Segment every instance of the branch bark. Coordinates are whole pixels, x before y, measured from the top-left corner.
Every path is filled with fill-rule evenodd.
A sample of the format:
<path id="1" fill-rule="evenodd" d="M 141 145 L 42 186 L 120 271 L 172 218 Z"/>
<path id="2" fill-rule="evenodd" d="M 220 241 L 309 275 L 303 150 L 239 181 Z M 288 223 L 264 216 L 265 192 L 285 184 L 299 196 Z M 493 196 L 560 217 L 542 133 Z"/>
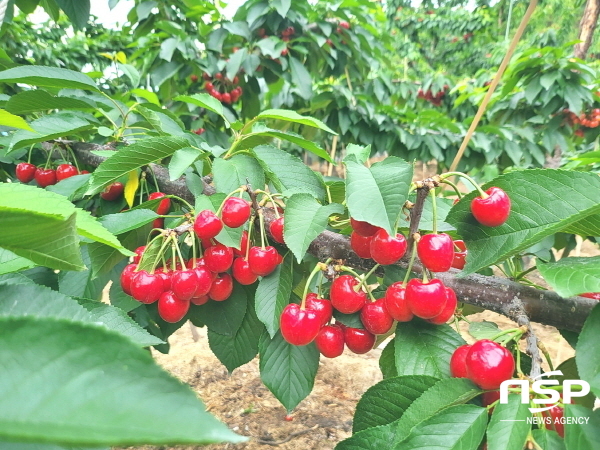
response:
<path id="1" fill-rule="evenodd" d="M 579 39 L 581 42 L 576 44 L 574 48 L 574 56 L 581 59 L 585 59 L 592 42 L 600 13 L 600 0 L 587 0 L 582 16 L 579 27 Z"/>

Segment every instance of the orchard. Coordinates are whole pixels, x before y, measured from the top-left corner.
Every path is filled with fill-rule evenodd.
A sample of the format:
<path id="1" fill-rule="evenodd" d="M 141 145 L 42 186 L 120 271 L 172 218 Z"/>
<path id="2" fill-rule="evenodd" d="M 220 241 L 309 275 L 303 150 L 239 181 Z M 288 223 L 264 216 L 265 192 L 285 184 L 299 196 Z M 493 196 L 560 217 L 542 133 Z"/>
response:
<path id="1" fill-rule="evenodd" d="M 378 378 L 352 406 L 352 424 L 342 438 L 317 440 L 313 448 L 345 450 L 395 449 L 594 450 L 600 441 L 600 416 L 595 406 L 600 395 L 600 151 L 600 66 L 589 57 L 596 48 L 592 38 L 598 17 L 591 6 L 560 2 L 485 5 L 358 2 L 250 0 L 229 17 L 215 3 L 201 0 L 167 2 L 134 0 L 122 27 L 106 28 L 90 14 L 90 0 L 0 0 L 0 283 L 0 448 L 41 450 L 214 444 L 213 448 L 304 448 L 293 440 L 319 429 L 318 424 L 279 441 L 256 435 L 199 398 L 193 387 L 156 363 L 165 353 L 177 354 L 176 335 L 202 327 L 203 341 L 230 377 L 257 361 L 260 380 L 277 406 L 268 421 L 306 421 L 308 400 L 323 371 L 349 354 L 366 363 L 378 357 Z M 553 12 L 561 30 L 547 29 L 541 16 Z M 245 371 L 239 390 L 256 389 Z M 568 346 L 567 357 L 553 350 L 559 340 Z M 232 392 L 223 390 L 218 400 L 226 405 Z M 251 422 L 255 404 L 240 413 Z M 325 401 L 335 404 L 336 388 Z"/>

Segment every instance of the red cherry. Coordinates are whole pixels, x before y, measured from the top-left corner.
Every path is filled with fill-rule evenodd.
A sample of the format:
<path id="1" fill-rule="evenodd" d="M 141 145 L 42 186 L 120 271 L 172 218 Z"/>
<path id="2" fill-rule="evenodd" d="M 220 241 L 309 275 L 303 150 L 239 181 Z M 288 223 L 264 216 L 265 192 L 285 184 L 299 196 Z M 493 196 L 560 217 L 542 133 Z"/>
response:
<path id="1" fill-rule="evenodd" d="M 245 229 L 242 233 L 242 236 L 240 242 L 240 249 L 233 248 L 234 255 L 240 257 L 245 257 L 248 244 L 248 233 Z"/>
<path id="2" fill-rule="evenodd" d="M 590 293 L 585 293 L 579 294 L 579 296 L 593 299 L 598 300 L 600 301 L 600 292 L 594 292 Z"/>
<path id="3" fill-rule="evenodd" d="M 206 267 L 197 265 L 193 270 L 195 271 L 198 280 L 194 297 L 202 296 L 208 294 L 212 286 L 213 281 L 214 277 L 213 273 L 209 271 Z M 204 263 L 203 259 L 201 263 Z"/>
<path id="4" fill-rule="evenodd" d="M 165 215 L 169 213 L 171 202 L 170 198 L 166 198 L 160 202 L 156 210 L 157 214 L 161 215 Z M 153 193 L 148 196 L 148 200 L 153 200 L 165 197 L 167 195 L 161 192 L 156 192 L 154 193 Z"/>
<path id="5" fill-rule="evenodd" d="M 57 181 L 56 176 L 56 172 L 52 169 L 44 169 L 37 167 L 34 177 L 38 185 L 43 188 L 47 186 L 56 184 Z"/>
<path id="6" fill-rule="evenodd" d="M 171 272 L 167 270 L 158 270 L 158 269 L 154 272 L 162 279 L 163 283 L 163 291 L 167 291 L 171 290 L 171 278 L 172 272 Z"/>
<path id="7" fill-rule="evenodd" d="M 385 230 L 381 229 L 373 236 L 371 243 L 370 250 L 372 259 L 382 265 L 387 265 L 395 263 L 404 256 L 407 248 L 407 242 L 405 238 L 402 234 L 398 233 L 395 238 L 391 237 Z"/>
<path id="8" fill-rule="evenodd" d="M 250 265 L 246 259 L 240 257 L 235 259 L 233 263 L 233 267 L 232 271 L 234 279 L 238 282 L 243 285 L 250 285 L 257 281 L 258 276 L 250 269 Z"/>
<path id="9" fill-rule="evenodd" d="M 499 226 L 506 222 L 510 214 L 511 204 L 509 196 L 501 189 L 497 187 L 491 187 L 486 192 L 487 196 L 485 198 L 479 197 L 475 197 L 471 203 L 471 211 L 476 220 L 482 225 L 492 227 Z"/>
<path id="10" fill-rule="evenodd" d="M 328 299 L 323 298 L 319 298 L 316 293 L 309 293 L 306 297 L 305 308 L 317 312 L 321 320 L 321 325 L 324 326 L 331 320 L 333 312 L 333 307 L 331 303 Z"/>
<path id="11" fill-rule="evenodd" d="M 197 216 L 194 223 L 194 230 L 197 235 L 200 239 L 209 239 L 213 238 L 219 234 L 223 227 L 222 221 L 217 217 L 213 211 L 209 210 L 202 210 Z"/>
<path id="12" fill-rule="evenodd" d="M 473 344 L 466 357 L 466 365 L 468 378 L 481 388 L 487 390 L 498 389 L 502 382 L 511 378 L 515 369 L 515 363 L 513 355 L 504 347 L 490 340 L 484 339 Z"/>
<path id="13" fill-rule="evenodd" d="M 454 352 L 451 358 L 450 363 L 450 370 L 452 377 L 461 378 L 467 378 L 466 357 L 471 348 L 471 345 L 462 345 L 457 348 Z"/>
<path id="14" fill-rule="evenodd" d="M 164 229 L 164 218 L 156 218 L 152 223 L 152 228 L 155 229 Z"/>
<path id="15" fill-rule="evenodd" d="M 221 244 L 217 244 L 205 250 L 204 257 L 205 264 L 207 269 L 215 273 L 226 272 L 232 265 L 234 256 L 232 248 L 226 246 Z"/>
<path id="16" fill-rule="evenodd" d="M 123 183 L 119 182 L 115 182 L 106 187 L 100 195 L 101 198 L 108 201 L 114 201 L 122 195 L 124 191 L 124 187 Z"/>
<path id="17" fill-rule="evenodd" d="M 354 289 L 360 282 L 350 275 L 342 275 L 332 281 L 330 292 L 330 297 L 333 308 L 345 314 L 350 314 L 359 311 L 364 305 L 367 298 L 366 293 L 361 290 L 357 291 Z"/>
<path id="18" fill-rule="evenodd" d="M 447 301 L 445 306 L 441 313 L 434 317 L 430 319 L 425 319 L 429 322 L 433 324 L 440 325 L 446 323 L 454 315 L 457 305 L 457 298 L 455 293 L 453 289 L 446 287 L 446 295 Z"/>
<path id="19" fill-rule="evenodd" d="M 394 320 L 401 322 L 407 322 L 413 319 L 414 315 L 408 306 L 405 295 L 406 293 L 406 288 L 402 282 L 395 282 L 387 288 L 385 296 L 385 304 L 388 312 Z"/>
<path id="20" fill-rule="evenodd" d="M 185 270 L 177 270 L 172 273 L 171 277 L 171 288 L 176 297 L 177 297 L 181 300 L 190 300 L 195 294 L 197 289 L 198 279 L 195 269 L 187 269 Z"/>
<path id="21" fill-rule="evenodd" d="M 141 259 L 141 258 L 146 247 L 145 246 L 141 246 L 137 248 L 135 248 L 137 249 L 133 252 L 137 255 L 133 257 L 133 261 L 131 261 L 135 264 L 138 264 Z"/>
<path id="22" fill-rule="evenodd" d="M 350 24 L 346 21 L 340 21 L 339 24 L 340 27 L 346 29 L 350 29 Z"/>
<path id="23" fill-rule="evenodd" d="M 370 248 L 372 240 L 372 236 L 363 236 L 354 231 L 350 236 L 350 244 L 352 249 L 360 258 L 367 259 L 371 259 L 371 252 Z"/>
<path id="24" fill-rule="evenodd" d="M 366 353 L 372 349 L 375 343 L 376 338 L 373 334 L 366 330 L 349 327 L 346 326 L 344 329 L 344 338 L 346 345 L 348 349 L 357 354 L 362 354 Z"/>
<path id="25" fill-rule="evenodd" d="M 284 218 L 280 217 L 271 222 L 269 229 L 272 238 L 277 242 L 281 244 L 285 244 L 284 237 Z"/>
<path id="26" fill-rule="evenodd" d="M 283 338 L 290 344 L 298 346 L 307 345 L 315 339 L 321 327 L 320 315 L 315 311 L 307 309 L 302 310 L 298 304 L 290 303 L 284 309 L 280 317 L 280 327 Z"/>
<path id="27" fill-rule="evenodd" d="M 232 85 L 233 84 L 235 85 L 239 83 L 239 78 L 236 74 L 236 77 L 235 75 L 232 81 Z"/>
<path id="28" fill-rule="evenodd" d="M 250 217 L 251 211 L 250 206 L 246 200 L 238 197 L 230 197 L 223 203 L 222 214 L 222 220 L 225 225 L 232 228 L 238 228 L 247 222 Z"/>
<path id="29" fill-rule="evenodd" d="M 37 167 L 32 164 L 23 162 L 16 165 L 16 175 L 17 179 L 23 183 L 27 183 L 33 180 L 35 176 L 35 174 Z"/>
<path id="30" fill-rule="evenodd" d="M 360 221 L 350 218 L 350 223 L 353 230 L 357 233 L 363 236 L 371 236 L 375 234 L 380 228 L 369 223 L 368 222 Z"/>
<path id="31" fill-rule="evenodd" d="M 467 250 L 464 241 L 460 240 L 453 241 L 455 246 L 454 251 L 454 256 L 452 264 L 452 267 L 462 270 L 464 268 L 466 261 Z M 459 251 L 456 251 L 458 247 Z"/>
<path id="32" fill-rule="evenodd" d="M 136 264 L 128 264 L 123 270 L 120 277 L 120 281 L 122 289 L 126 294 L 131 295 L 130 284 L 131 286 L 131 280 L 134 274 L 136 273 L 135 270 L 137 268 Z"/>
<path id="33" fill-rule="evenodd" d="M 231 94 L 228 92 L 226 92 L 222 94 L 222 102 L 227 104 L 231 104 L 232 100 L 231 98 Z"/>
<path id="34" fill-rule="evenodd" d="M 500 396 L 500 392 L 499 390 L 495 390 L 495 391 L 484 392 L 482 395 L 482 404 L 485 408 L 486 407 L 492 404 L 498 400 L 499 400 Z M 490 411 L 490 413 L 493 409 L 493 407 Z"/>
<path id="35" fill-rule="evenodd" d="M 142 270 L 133 274 L 130 285 L 131 296 L 142 303 L 149 304 L 157 301 L 164 291 L 163 279 L 157 274 L 151 274 L 144 270 Z"/>
<path id="36" fill-rule="evenodd" d="M 230 297 L 233 290 L 233 281 L 231 277 L 228 273 L 221 273 L 213 282 L 211 288 L 208 294 L 211 299 L 215 301 L 223 301 Z"/>
<path id="37" fill-rule="evenodd" d="M 343 353 L 344 347 L 344 333 L 341 327 L 337 325 L 329 325 L 321 328 L 315 340 L 317 349 L 327 358 L 334 358 L 339 356 Z"/>
<path id="38" fill-rule="evenodd" d="M 425 267 L 433 272 L 444 272 L 449 270 L 452 265 L 454 257 L 454 251 L 453 240 L 449 235 L 444 233 L 436 234 L 433 233 L 422 236 L 417 245 L 417 251 L 419 258 Z"/>
<path id="39" fill-rule="evenodd" d="M 219 72 L 214 75 L 214 78 L 218 80 L 222 80 L 223 78 L 223 74 Z"/>
<path id="40" fill-rule="evenodd" d="M 190 81 L 193 83 L 196 83 L 198 80 L 198 76 L 196 74 L 192 74 L 190 77 Z"/>
<path id="41" fill-rule="evenodd" d="M 79 173 L 76 167 L 70 164 L 62 164 L 57 167 L 56 172 L 56 177 L 57 181 L 60 181 L 67 178 L 78 175 Z"/>
<path id="42" fill-rule="evenodd" d="M 564 437 L 564 424 L 562 422 L 564 415 L 564 408 L 558 405 L 555 405 L 549 410 L 542 412 L 543 416 L 547 417 L 551 417 L 551 424 L 545 424 L 544 422 L 544 427 L 548 429 L 554 429 L 560 437 Z"/>
<path id="43" fill-rule="evenodd" d="M 179 299 L 171 290 L 166 292 L 162 293 L 158 301 L 158 312 L 161 318 L 167 322 L 172 323 L 180 322 L 188 312 L 191 302 Z"/>
<path id="44" fill-rule="evenodd" d="M 440 314 L 443 310 L 447 302 L 447 296 L 445 287 L 441 281 L 437 279 L 432 279 L 427 284 L 418 279 L 411 279 L 408 283 L 406 289 L 406 301 L 413 314 L 424 319 L 430 319 Z"/>
<path id="45" fill-rule="evenodd" d="M 281 56 L 287 56 L 289 52 L 288 48 L 284 48 L 281 52 Z"/>
<path id="46" fill-rule="evenodd" d="M 207 303 L 209 300 L 209 296 L 207 295 L 201 295 L 199 296 L 195 296 L 190 299 L 191 304 L 193 304 L 199 306 L 200 306 Z"/>
<path id="47" fill-rule="evenodd" d="M 366 330 L 375 335 L 379 335 L 387 333 L 392 327 L 394 320 L 387 310 L 384 299 L 380 298 L 373 302 L 367 302 L 362 308 L 360 312 L 360 318 Z"/>
<path id="48" fill-rule="evenodd" d="M 280 256 L 275 248 L 271 246 L 266 246 L 264 249 L 260 247 L 256 246 L 251 248 L 250 248 L 248 260 L 251 270 L 257 275 L 262 276 L 266 276 L 273 272 L 280 262 Z"/>

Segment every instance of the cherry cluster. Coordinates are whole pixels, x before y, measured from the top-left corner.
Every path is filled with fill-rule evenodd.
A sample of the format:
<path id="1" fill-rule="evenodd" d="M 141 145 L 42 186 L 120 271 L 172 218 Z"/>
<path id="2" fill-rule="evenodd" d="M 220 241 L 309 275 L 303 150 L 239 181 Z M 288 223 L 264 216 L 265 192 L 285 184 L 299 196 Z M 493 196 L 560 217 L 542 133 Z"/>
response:
<path id="1" fill-rule="evenodd" d="M 563 114 L 565 114 L 567 122 L 572 126 L 575 125 L 580 125 L 587 128 L 597 128 L 600 124 L 600 108 L 596 108 L 588 113 L 582 112 L 579 116 L 574 112 L 567 109 L 563 109 Z"/>
<path id="2" fill-rule="evenodd" d="M 239 81 L 239 77 L 235 75 L 232 81 L 225 77 L 224 73 L 218 72 L 212 78 L 208 73 L 204 73 L 202 77 L 206 80 L 205 87 L 208 94 L 225 104 L 231 104 L 237 102 L 243 92 L 242 88 L 238 85 Z"/>
<path id="3" fill-rule="evenodd" d="M 478 341 L 471 345 L 464 345 L 457 348 L 452 355 L 450 362 L 450 369 L 452 377 L 463 378 L 468 378 L 481 388 L 487 390 L 495 390 L 499 389 L 501 383 L 511 378 L 515 370 L 515 361 L 511 352 L 501 345 L 491 340 L 484 339 Z"/>
<path id="4" fill-rule="evenodd" d="M 446 93 L 449 89 L 449 85 L 444 85 L 443 90 L 439 91 L 434 95 L 430 88 L 428 91 L 423 91 L 423 89 L 419 89 L 417 93 L 417 98 L 426 100 L 435 106 L 441 106 L 443 98 L 444 98 Z"/>
<path id="5" fill-rule="evenodd" d="M 16 178 L 23 183 L 28 183 L 35 179 L 38 185 L 43 188 L 50 185 L 53 185 L 60 181 L 71 177 L 77 175 L 89 173 L 87 170 L 79 171 L 74 165 L 68 164 L 61 164 L 55 169 L 43 167 L 36 167 L 34 164 L 23 162 L 16 165 Z"/>

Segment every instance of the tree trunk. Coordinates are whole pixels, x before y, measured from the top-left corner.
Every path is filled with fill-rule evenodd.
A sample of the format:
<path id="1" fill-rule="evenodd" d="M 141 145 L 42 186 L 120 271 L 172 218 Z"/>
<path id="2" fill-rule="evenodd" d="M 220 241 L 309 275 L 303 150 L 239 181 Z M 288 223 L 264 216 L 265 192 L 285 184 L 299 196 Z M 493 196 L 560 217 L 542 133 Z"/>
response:
<path id="1" fill-rule="evenodd" d="M 594 33 L 598 20 L 600 12 L 600 0 L 587 0 L 583 14 L 580 22 L 579 31 L 579 39 L 581 42 L 575 45 L 574 53 L 577 58 L 583 59 L 584 60 L 591 45 Z"/>

